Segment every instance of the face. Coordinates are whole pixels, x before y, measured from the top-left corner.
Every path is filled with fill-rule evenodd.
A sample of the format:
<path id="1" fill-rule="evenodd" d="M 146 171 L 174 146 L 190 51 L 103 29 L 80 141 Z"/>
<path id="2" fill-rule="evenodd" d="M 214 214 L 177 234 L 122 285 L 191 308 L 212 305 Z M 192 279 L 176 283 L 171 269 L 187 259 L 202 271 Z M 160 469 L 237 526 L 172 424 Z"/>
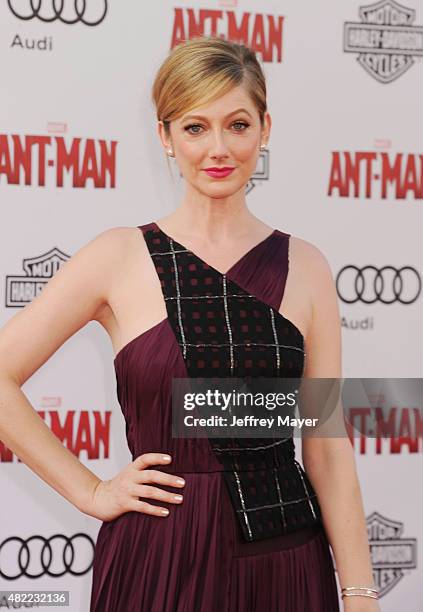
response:
<path id="1" fill-rule="evenodd" d="M 166 136 L 163 123 L 159 121 L 159 134 L 166 152 L 171 148 L 181 173 L 190 185 L 202 193 L 214 197 L 224 197 L 236 192 L 246 184 L 255 170 L 260 151 L 260 145 L 268 143 L 271 122 L 270 115 L 266 112 L 263 129 L 260 123 L 259 113 L 243 86 L 238 86 L 214 102 L 192 110 L 170 123 L 170 141 Z M 204 171 L 210 168 L 234 168 L 229 174 L 215 174 Z"/>

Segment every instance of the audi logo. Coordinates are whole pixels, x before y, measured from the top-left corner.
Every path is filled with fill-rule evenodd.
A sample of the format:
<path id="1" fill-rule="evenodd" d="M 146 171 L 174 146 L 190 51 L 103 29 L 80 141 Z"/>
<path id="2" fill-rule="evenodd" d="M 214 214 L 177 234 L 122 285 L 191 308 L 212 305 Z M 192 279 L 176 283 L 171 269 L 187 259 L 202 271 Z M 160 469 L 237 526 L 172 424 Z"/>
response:
<path id="1" fill-rule="evenodd" d="M 93 563 L 95 545 L 90 536 L 84 533 L 78 533 L 70 537 L 60 534 L 56 534 L 47 539 L 37 534 L 25 540 L 16 536 L 9 537 L 0 544 L 0 575 L 2 579 L 15 580 L 23 576 L 35 579 L 45 575 L 53 577 L 60 577 L 67 573 L 77 576 L 85 575 L 91 568 Z"/>
<path id="2" fill-rule="evenodd" d="M 107 0 L 101 0 L 96 3 L 96 8 L 91 11 L 87 10 L 87 5 L 90 1 L 84 0 L 43 0 L 8 0 L 8 6 L 15 17 L 27 21 L 36 18 L 43 22 L 48 23 L 58 20 L 65 24 L 70 25 L 80 22 L 88 26 L 96 26 L 102 22 L 107 14 L 108 6 Z M 91 1 L 91 8 L 94 2 Z M 98 13 L 100 9 L 100 16 Z"/>
<path id="3" fill-rule="evenodd" d="M 397 301 L 403 304 L 410 304 L 416 301 L 421 292 L 422 286 L 421 276 L 416 269 L 410 266 L 404 266 L 398 269 L 392 266 L 387 265 L 379 269 L 372 265 L 368 265 L 361 268 L 353 265 L 346 265 L 339 272 L 336 278 L 336 286 L 339 297 L 344 302 L 350 304 L 361 302 L 367 304 L 373 304 L 378 301 L 384 304 L 391 304 Z"/>

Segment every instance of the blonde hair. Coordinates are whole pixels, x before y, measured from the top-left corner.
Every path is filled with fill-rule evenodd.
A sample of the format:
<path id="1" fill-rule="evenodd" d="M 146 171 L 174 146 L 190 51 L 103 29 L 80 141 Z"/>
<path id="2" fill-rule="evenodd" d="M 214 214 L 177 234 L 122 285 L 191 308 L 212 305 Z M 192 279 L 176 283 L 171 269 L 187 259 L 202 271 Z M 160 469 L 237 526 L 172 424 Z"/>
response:
<path id="1" fill-rule="evenodd" d="M 191 110 L 206 103 L 212 102 L 228 92 L 235 86 L 243 85 L 259 113 L 261 125 L 264 126 L 264 115 L 267 109 L 265 76 L 254 51 L 247 46 L 222 39 L 216 36 L 201 36 L 185 41 L 174 47 L 160 67 L 155 77 L 152 89 L 152 99 L 155 106 L 158 121 L 163 121 L 166 135 L 170 136 L 170 122 L 180 117 Z"/>

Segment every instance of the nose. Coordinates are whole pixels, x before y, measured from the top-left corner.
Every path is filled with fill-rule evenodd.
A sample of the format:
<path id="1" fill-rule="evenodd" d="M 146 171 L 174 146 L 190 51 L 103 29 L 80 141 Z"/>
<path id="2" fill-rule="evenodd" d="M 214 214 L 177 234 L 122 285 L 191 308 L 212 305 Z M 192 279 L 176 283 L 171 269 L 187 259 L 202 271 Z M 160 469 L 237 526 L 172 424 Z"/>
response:
<path id="1" fill-rule="evenodd" d="M 228 149 L 224 139 L 222 135 L 218 132 L 211 137 L 211 143 L 209 153 L 210 158 L 224 158 L 228 156 Z"/>

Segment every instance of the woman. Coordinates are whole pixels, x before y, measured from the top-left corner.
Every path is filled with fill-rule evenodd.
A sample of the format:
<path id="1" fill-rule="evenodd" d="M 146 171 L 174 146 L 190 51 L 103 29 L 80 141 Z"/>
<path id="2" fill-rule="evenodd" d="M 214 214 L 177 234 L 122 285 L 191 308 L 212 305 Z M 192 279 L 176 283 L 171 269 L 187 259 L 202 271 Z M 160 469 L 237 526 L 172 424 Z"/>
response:
<path id="1" fill-rule="evenodd" d="M 240 439 L 231 446 L 221 440 L 171 437 L 172 379 L 199 376 L 340 377 L 340 323 L 335 290 L 327 260 L 314 245 L 269 226 L 248 212 L 244 189 L 255 169 L 259 153 L 269 142 L 271 119 L 267 111 L 265 78 L 253 51 L 213 36 L 190 40 L 173 49 L 157 73 L 153 89 L 160 138 L 168 156 L 174 157 L 186 182 L 185 196 L 177 211 L 162 219 L 133 228 L 113 228 L 102 233 L 80 250 L 57 273 L 38 298 L 5 325 L 0 336 L 3 371 L 0 433 L 3 440 L 23 461 L 80 510 L 102 521 L 95 552 L 90 611 L 203 611 L 332 612 L 340 608 L 330 547 L 334 553 L 345 611 L 373 612 L 379 610 L 373 582 L 364 514 L 349 437 L 304 437 L 302 448 L 303 468 L 295 461 L 293 439 L 266 440 L 262 445 Z M 93 319 L 107 330 L 114 348 L 119 400 L 126 420 L 128 443 L 134 460 L 112 479 L 103 482 L 66 450 L 37 417 L 19 387 L 77 330 Z M 11 349 L 21 340 L 27 349 L 13 358 Z"/>

